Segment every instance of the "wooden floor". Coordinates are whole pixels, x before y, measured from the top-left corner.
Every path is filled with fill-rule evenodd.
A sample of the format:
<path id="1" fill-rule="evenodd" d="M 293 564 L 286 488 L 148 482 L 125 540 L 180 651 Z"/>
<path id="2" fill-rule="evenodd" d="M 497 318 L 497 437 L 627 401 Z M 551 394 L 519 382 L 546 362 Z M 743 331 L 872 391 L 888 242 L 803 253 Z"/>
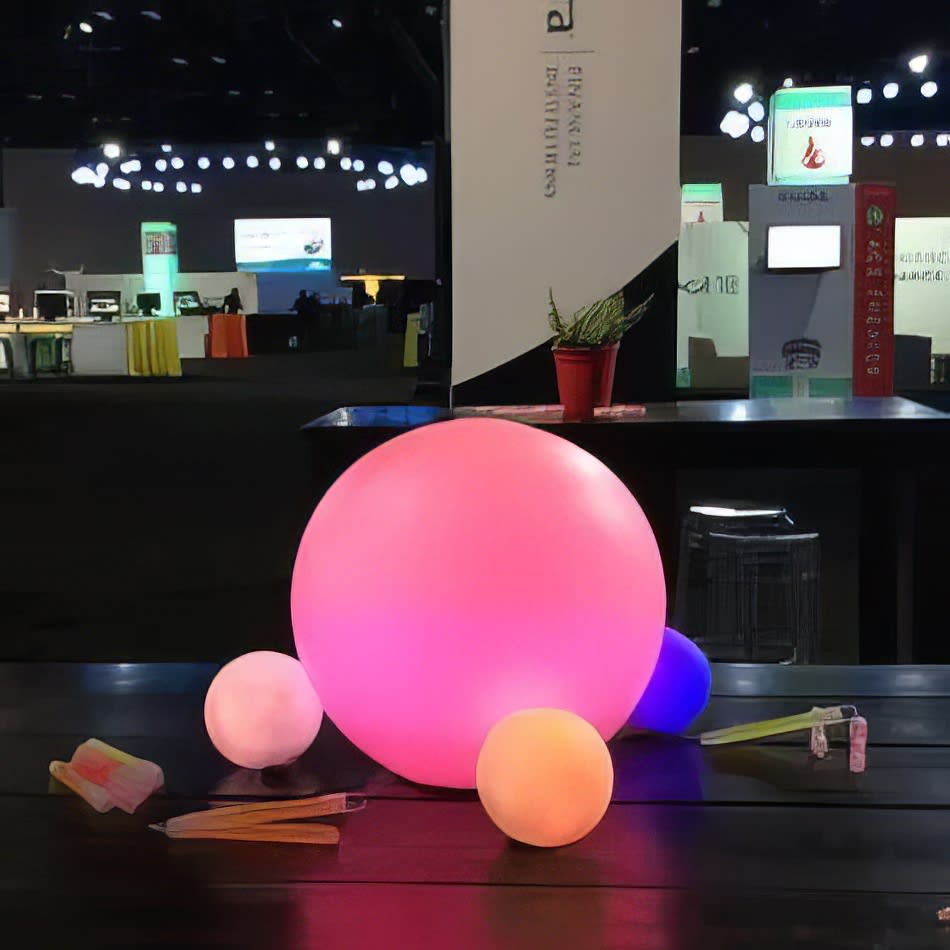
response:
<path id="1" fill-rule="evenodd" d="M 711 752 L 685 740 L 629 739 L 612 743 L 617 778 L 614 803 L 601 826 L 579 846 L 550 853 L 511 844 L 495 830 L 473 795 L 411 787 L 377 767 L 327 724 L 313 749 L 291 770 L 270 775 L 234 770 L 215 753 L 202 728 L 202 696 L 217 667 L 210 665 L 96 665 L 6 664 L 0 675 L 0 947 L 118 947 L 417 948 L 595 948 L 950 947 L 950 931 L 936 922 L 936 911 L 950 900 L 950 669 L 883 668 L 819 671 L 718 667 L 714 699 L 703 725 L 715 726 L 850 700 L 870 721 L 869 771 L 852 777 L 841 749 L 823 763 L 808 760 L 806 738 Z M 338 849 L 208 842 L 173 842 L 147 830 L 147 824 L 192 809 L 210 797 L 303 795 L 336 790 L 360 790 L 369 797 L 368 808 L 343 820 L 343 841 Z M 162 764 L 167 778 L 166 796 L 151 800 L 136 816 L 99 815 L 49 782 L 46 765 L 93 735 Z"/>

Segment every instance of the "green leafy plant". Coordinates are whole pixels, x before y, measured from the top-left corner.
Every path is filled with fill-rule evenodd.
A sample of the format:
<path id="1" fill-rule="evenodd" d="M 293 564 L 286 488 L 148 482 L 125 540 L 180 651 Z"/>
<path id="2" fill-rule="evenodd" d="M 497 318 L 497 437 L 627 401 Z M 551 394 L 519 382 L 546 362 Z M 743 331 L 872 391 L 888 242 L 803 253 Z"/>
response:
<path id="1" fill-rule="evenodd" d="M 623 292 L 618 293 L 582 308 L 565 320 L 556 304 L 552 288 L 549 292 L 549 325 L 554 336 L 553 343 L 554 348 L 587 348 L 618 344 L 626 332 L 640 321 L 652 303 L 653 295 L 629 312 L 625 310 Z"/>

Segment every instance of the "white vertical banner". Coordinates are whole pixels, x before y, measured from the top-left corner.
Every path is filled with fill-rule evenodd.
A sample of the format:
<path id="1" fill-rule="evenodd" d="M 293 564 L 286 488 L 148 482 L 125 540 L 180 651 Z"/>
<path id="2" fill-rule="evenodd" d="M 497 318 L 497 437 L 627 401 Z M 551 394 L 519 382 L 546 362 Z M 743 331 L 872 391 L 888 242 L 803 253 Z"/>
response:
<path id="1" fill-rule="evenodd" d="M 527 352 L 547 340 L 547 294 L 552 287 L 561 309 L 568 312 L 621 289 L 677 240 L 680 215 L 679 152 L 681 4 L 672 0 L 451 0 L 451 102 L 453 237 L 453 385 L 466 382 Z"/>

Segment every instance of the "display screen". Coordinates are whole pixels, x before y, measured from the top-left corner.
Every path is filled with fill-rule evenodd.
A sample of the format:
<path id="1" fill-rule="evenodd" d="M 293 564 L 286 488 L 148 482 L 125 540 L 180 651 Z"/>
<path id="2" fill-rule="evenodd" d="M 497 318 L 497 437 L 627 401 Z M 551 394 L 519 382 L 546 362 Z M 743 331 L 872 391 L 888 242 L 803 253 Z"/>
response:
<path id="1" fill-rule="evenodd" d="M 237 270 L 249 272 L 295 273 L 329 271 L 332 266 L 331 218 L 290 218 L 286 219 L 239 219 L 235 221 L 235 254 Z"/>
<path id="2" fill-rule="evenodd" d="M 768 232 L 768 270 L 803 270 L 836 269 L 841 267 L 841 256 L 842 230 L 840 225 L 823 226 L 772 226 Z"/>

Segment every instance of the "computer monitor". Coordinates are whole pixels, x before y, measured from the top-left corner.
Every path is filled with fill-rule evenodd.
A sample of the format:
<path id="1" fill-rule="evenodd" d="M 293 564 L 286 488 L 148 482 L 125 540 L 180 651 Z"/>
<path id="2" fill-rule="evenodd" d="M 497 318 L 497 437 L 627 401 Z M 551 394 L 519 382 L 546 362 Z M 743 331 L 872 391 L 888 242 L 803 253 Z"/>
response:
<path id="1" fill-rule="evenodd" d="M 88 291 L 86 297 L 86 311 L 89 316 L 98 317 L 108 322 L 114 317 L 121 314 L 121 291 Z"/>
<path id="2" fill-rule="evenodd" d="M 57 291 L 41 290 L 34 293 L 34 305 L 40 320 L 53 321 L 73 316 L 74 310 L 74 294 L 69 291 Z"/>
<path id="3" fill-rule="evenodd" d="M 161 308 L 161 293 L 139 293 L 136 299 L 138 309 L 143 316 L 152 316 L 160 314 Z"/>
<path id="4" fill-rule="evenodd" d="M 203 314 L 205 309 L 203 305 L 199 293 L 194 291 L 182 291 L 174 293 L 174 301 L 175 311 L 178 316 L 185 315 Z"/>
<path id="5" fill-rule="evenodd" d="M 11 308 L 11 296 L 9 292 L 5 291 L 0 291 L 0 316 L 5 316 L 9 315 Z"/>

